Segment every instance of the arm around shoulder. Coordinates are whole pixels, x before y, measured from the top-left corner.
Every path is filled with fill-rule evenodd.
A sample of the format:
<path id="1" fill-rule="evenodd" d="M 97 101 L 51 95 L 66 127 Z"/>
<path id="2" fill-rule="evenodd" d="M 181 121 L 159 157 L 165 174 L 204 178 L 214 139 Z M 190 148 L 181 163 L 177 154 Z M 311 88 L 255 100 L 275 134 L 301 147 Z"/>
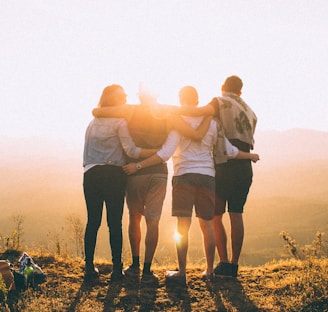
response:
<path id="1" fill-rule="evenodd" d="M 202 140 L 208 129 L 211 121 L 212 120 L 212 116 L 208 116 L 204 117 L 204 118 L 200 124 L 196 129 L 192 128 L 190 124 L 189 124 L 179 116 L 171 115 L 169 119 L 168 118 L 169 127 L 179 132 L 180 134 L 193 140 L 199 141 Z"/>
<path id="2" fill-rule="evenodd" d="M 133 108 L 131 107 L 133 106 L 125 105 L 121 105 L 119 106 L 101 107 L 94 108 L 92 111 L 93 116 L 99 118 L 109 118 L 107 117 L 116 118 L 123 118 L 128 119 L 132 113 Z"/>
<path id="3" fill-rule="evenodd" d="M 178 110 L 181 115 L 192 116 L 209 116 L 207 115 L 214 116 L 215 114 L 215 110 L 212 104 L 209 103 L 209 104 L 200 107 L 184 106 L 180 107 Z"/>

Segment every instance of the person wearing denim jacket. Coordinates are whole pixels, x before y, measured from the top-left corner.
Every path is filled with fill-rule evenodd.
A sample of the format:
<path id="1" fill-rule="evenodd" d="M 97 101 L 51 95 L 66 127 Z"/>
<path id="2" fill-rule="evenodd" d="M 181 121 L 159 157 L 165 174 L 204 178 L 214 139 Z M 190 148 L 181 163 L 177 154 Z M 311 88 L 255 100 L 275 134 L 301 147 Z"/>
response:
<path id="1" fill-rule="evenodd" d="M 122 219 L 126 186 L 126 175 L 121 167 L 127 163 L 127 157 L 137 158 L 150 156 L 158 150 L 154 149 L 143 149 L 135 146 L 128 129 L 126 121 L 122 118 L 94 118 L 87 127 L 85 138 L 83 160 L 84 174 L 83 185 L 87 211 L 87 220 L 84 243 L 85 259 L 85 280 L 91 280 L 98 277 L 99 273 L 94 266 L 94 255 L 98 230 L 100 226 L 102 218 L 103 204 L 106 203 L 107 223 L 109 231 L 109 238 L 112 255 L 113 269 L 111 280 L 119 280 L 123 278 L 122 267 Z M 98 105 L 99 107 L 116 106 L 126 104 L 126 95 L 123 88 L 118 85 L 111 85 L 104 89 Z"/>

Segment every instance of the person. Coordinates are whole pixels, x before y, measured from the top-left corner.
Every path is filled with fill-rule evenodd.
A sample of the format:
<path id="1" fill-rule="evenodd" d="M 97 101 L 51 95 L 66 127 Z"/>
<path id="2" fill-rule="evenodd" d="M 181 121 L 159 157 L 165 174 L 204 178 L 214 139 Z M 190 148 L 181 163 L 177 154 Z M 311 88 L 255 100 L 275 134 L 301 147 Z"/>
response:
<path id="1" fill-rule="evenodd" d="M 194 141 L 181 135 L 176 131 L 171 131 L 165 143 L 160 151 L 147 159 L 140 162 L 140 167 L 145 168 L 166 161 L 172 156 L 173 162 L 174 172 L 172 180 L 172 216 L 177 216 L 177 230 L 181 237 L 180 241 L 176 244 L 179 267 L 179 271 L 168 271 L 166 277 L 168 281 L 182 282 L 184 285 L 186 281 L 186 261 L 188 246 L 188 235 L 191 223 L 192 211 L 194 206 L 203 235 L 203 242 L 207 264 L 206 268 L 201 277 L 206 280 L 212 279 L 213 275 L 213 269 L 215 241 L 212 219 L 214 215 L 215 205 L 215 172 L 212 154 L 214 145 L 217 141 L 218 136 L 216 123 L 213 119 L 210 124 L 209 128 L 202 141 Z M 181 106 L 191 106 L 196 107 L 198 104 L 198 94 L 196 89 L 191 86 L 184 86 L 179 93 L 179 97 Z M 229 157 L 251 159 L 257 160 L 259 155 L 240 152 L 226 140 L 227 145 L 225 149 Z M 202 121 L 203 117 L 190 117 L 182 116 L 194 129 Z M 128 174 L 132 174 L 137 171 L 136 163 L 129 163 L 122 168 Z"/>
<path id="2" fill-rule="evenodd" d="M 127 277 L 139 277 L 140 273 L 140 254 L 141 232 L 141 222 L 143 215 L 146 221 L 145 250 L 141 282 L 156 284 L 158 281 L 158 276 L 152 272 L 151 267 L 152 261 L 157 247 L 159 235 L 159 223 L 162 211 L 163 204 L 166 193 L 168 171 L 166 162 L 161 162 L 151 167 L 141 170 L 142 166 L 140 164 L 143 158 L 133 157 L 135 158 L 130 160 L 136 163 L 136 172 L 127 178 L 126 200 L 129 212 L 129 222 L 128 231 L 132 257 L 132 264 L 123 271 Z M 142 91 L 139 95 L 140 104 L 136 105 L 125 105 L 118 107 L 97 108 L 93 110 L 93 115 L 97 117 L 122 117 L 126 119 L 132 137 L 137 146 L 144 148 L 160 148 L 166 140 L 169 131 L 173 127 L 185 135 L 198 140 L 204 135 L 208 127 L 209 121 L 205 121 L 199 125 L 197 129 L 192 128 L 179 117 L 175 116 L 169 117 L 165 114 L 165 108 L 159 113 L 154 111 L 154 98 L 147 92 Z"/>
<path id="3" fill-rule="evenodd" d="M 101 223 L 103 207 L 103 203 L 106 203 L 107 221 L 112 255 L 113 269 L 111 276 L 112 281 L 119 280 L 123 278 L 122 269 L 122 218 L 126 184 L 126 175 L 121 167 L 126 164 L 127 160 L 125 153 L 131 157 L 145 157 L 155 153 L 158 149 L 143 149 L 136 147 L 131 137 L 125 120 L 121 118 L 94 118 L 89 124 L 86 130 L 83 159 L 84 172 L 83 185 L 87 211 L 87 221 L 84 240 L 85 260 L 85 273 L 84 277 L 87 281 L 92 280 L 98 277 L 99 273 L 98 269 L 94 267 L 94 256 L 97 234 Z M 99 107 L 120 106 L 126 104 L 126 95 L 124 89 L 119 85 L 114 84 L 104 88 L 98 105 Z"/>
<path id="4" fill-rule="evenodd" d="M 244 208 L 252 181 L 253 175 L 251 160 L 244 160 L 228 159 L 218 151 L 215 158 L 216 166 L 216 210 L 214 220 L 214 228 L 218 253 L 220 258 L 220 261 L 214 270 L 215 276 L 224 277 L 237 277 L 238 273 L 238 263 L 244 239 L 244 229 L 243 214 Z M 233 75 L 227 78 L 222 86 L 222 96 L 213 98 L 211 102 L 205 106 L 197 108 L 182 107 L 177 109 L 180 114 L 196 116 L 205 115 L 213 115 L 222 125 L 222 129 L 227 139 L 241 151 L 248 153 L 254 146 L 254 134 L 257 121 L 257 117 L 253 111 L 245 102 L 241 97 L 243 82 L 238 76 Z M 228 258 L 227 247 L 227 237 L 225 228 L 222 219 L 226 209 L 226 204 L 229 215 L 231 227 L 231 259 Z"/>

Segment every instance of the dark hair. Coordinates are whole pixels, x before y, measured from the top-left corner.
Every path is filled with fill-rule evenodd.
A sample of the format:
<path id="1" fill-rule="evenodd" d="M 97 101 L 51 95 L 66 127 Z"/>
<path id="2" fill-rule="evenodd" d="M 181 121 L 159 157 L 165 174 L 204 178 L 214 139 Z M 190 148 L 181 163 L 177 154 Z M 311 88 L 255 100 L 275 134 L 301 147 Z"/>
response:
<path id="1" fill-rule="evenodd" d="M 234 75 L 227 78 L 226 79 L 223 86 L 224 86 L 224 91 L 233 93 L 238 94 L 240 93 L 243 86 L 243 82 L 242 81 L 238 76 Z"/>

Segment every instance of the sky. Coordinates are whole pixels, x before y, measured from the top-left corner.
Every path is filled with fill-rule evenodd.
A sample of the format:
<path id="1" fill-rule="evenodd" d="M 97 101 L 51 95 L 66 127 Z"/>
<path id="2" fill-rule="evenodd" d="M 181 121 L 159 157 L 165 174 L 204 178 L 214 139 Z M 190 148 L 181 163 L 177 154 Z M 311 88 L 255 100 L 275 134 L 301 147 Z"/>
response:
<path id="1" fill-rule="evenodd" d="M 115 83 L 121 84 L 128 95 L 127 102 L 136 103 L 138 88 L 141 83 L 148 89 L 157 94 L 159 102 L 178 105 L 178 90 L 185 85 L 194 85 L 199 93 L 200 105 L 204 105 L 220 93 L 221 86 L 227 76 L 239 75 L 244 83 L 242 98 L 254 109 L 258 119 L 258 129 L 283 131 L 294 128 L 305 128 L 328 132 L 328 97 L 327 92 L 328 52 L 328 0 L 233 0 L 229 1 L 213 0 L 68 0 L 10 0 L 0 0 L 0 136 L 11 137 L 47 137 L 70 140 L 83 140 L 86 127 L 92 117 L 91 111 L 97 104 L 102 91 L 105 86 Z"/>

